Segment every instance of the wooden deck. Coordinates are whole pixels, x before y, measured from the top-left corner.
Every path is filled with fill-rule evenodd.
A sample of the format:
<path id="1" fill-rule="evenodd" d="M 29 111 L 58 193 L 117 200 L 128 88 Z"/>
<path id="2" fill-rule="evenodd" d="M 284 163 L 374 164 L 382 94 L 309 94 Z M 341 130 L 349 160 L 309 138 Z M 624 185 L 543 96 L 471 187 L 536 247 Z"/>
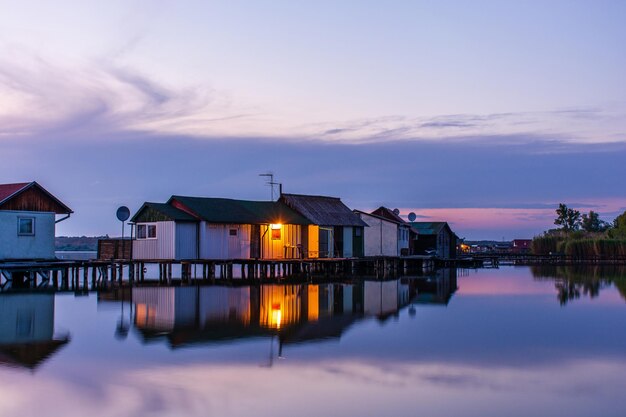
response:
<path id="1" fill-rule="evenodd" d="M 185 284 L 196 283 L 213 283 L 219 281 L 259 282 L 317 280 L 357 277 L 380 279 L 391 279 L 410 274 L 421 274 L 434 270 L 435 264 L 433 257 L 370 257 L 366 258 L 280 259 L 180 260 L 137 260 L 115 259 L 111 260 L 11 262 L 0 263 L 0 291 L 27 289 L 44 289 L 79 292 L 115 285 L 132 285 L 137 283 L 152 282 L 170 284 L 175 280 Z M 159 271 L 151 277 L 147 276 L 149 271 Z"/>

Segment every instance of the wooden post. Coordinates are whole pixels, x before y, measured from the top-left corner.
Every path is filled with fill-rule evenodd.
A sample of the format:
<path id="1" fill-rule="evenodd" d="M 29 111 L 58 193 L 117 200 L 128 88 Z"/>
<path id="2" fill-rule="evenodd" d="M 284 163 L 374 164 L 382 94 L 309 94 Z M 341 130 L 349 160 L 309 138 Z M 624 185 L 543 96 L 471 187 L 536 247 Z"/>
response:
<path id="1" fill-rule="evenodd" d="M 88 290 L 88 282 L 89 274 L 88 266 L 87 264 L 83 264 L 83 290 Z"/>

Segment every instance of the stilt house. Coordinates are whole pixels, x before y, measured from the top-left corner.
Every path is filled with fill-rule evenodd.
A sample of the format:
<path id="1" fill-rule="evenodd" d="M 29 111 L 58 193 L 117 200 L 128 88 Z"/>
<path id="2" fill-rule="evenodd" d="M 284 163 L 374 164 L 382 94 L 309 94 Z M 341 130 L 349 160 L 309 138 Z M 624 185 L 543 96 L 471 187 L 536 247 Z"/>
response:
<path id="1" fill-rule="evenodd" d="M 306 218 L 311 223 L 308 227 L 303 229 L 302 243 L 304 252 L 308 258 L 341 258 L 360 257 L 364 256 L 364 229 L 368 225 L 354 213 L 338 198 L 334 197 L 292 194 L 282 194 L 278 201 L 285 204 Z"/>
<path id="2" fill-rule="evenodd" d="M 73 211 L 36 182 L 29 183 L 5 184 L 0 184 L 0 260 L 49 260 L 55 258 L 55 224 L 68 218 Z M 57 219 L 56 215 L 65 216 Z"/>
<path id="3" fill-rule="evenodd" d="M 409 224 L 413 230 L 411 244 L 411 252 L 418 255 L 423 254 L 434 254 L 440 258 L 447 259 L 456 258 L 456 236 L 449 226 L 447 222 L 411 222 Z"/>
<path id="4" fill-rule="evenodd" d="M 135 238 L 133 242 L 133 258 L 149 260 L 216 259 L 274 259 L 299 258 L 303 256 L 302 245 L 304 232 L 311 222 L 281 202 L 265 202 L 215 198 L 172 196 L 167 203 L 145 203 L 132 218 L 135 228 Z"/>

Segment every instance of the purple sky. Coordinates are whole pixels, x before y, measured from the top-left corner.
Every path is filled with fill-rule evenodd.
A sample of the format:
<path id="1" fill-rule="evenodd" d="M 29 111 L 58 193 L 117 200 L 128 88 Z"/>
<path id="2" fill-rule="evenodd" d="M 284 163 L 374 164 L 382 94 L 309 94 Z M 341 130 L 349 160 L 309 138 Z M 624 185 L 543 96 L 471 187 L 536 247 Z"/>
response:
<path id="1" fill-rule="evenodd" d="M 65 1 L 60 4 L 0 3 L 0 183 L 37 180 L 77 212 L 59 226 L 59 235 L 119 234 L 114 210 L 123 203 L 134 211 L 145 201 L 165 201 L 171 194 L 266 199 L 270 192 L 257 174 L 272 170 L 288 192 L 339 195 L 350 207 L 368 210 L 383 205 L 417 213 L 423 219 L 448 220 L 461 237 L 494 239 L 531 237 L 552 226 L 555 208 L 561 201 L 582 211 L 597 210 L 606 221 L 626 210 L 626 105 L 625 3 L 612 1 L 497 2 L 398 2 L 391 6 L 372 1 L 316 2 L 311 4 L 238 2 L 211 3 L 190 1 L 183 4 L 137 1 Z"/>

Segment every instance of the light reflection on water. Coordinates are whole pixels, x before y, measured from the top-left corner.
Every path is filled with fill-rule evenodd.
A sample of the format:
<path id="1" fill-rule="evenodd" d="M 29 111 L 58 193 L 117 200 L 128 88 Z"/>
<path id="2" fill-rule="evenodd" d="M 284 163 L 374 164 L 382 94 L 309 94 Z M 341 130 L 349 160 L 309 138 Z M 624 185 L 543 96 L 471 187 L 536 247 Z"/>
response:
<path id="1" fill-rule="evenodd" d="M 440 271 L 437 277 L 380 282 L 364 281 L 311 285 L 148 287 L 78 298 L 70 294 L 2 294 L 0 302 L 0 416 L 250 416 L 382 416 L 475 416 L 496 415 L 519 416 L 590 415 L 619 416 L 626 404 L 621 391 L 626 381 L 626 307 L 620 290 L 626 277 L 621 271 L 509 268 L 481 270 L 457 277 L 455 271 Z"/>

